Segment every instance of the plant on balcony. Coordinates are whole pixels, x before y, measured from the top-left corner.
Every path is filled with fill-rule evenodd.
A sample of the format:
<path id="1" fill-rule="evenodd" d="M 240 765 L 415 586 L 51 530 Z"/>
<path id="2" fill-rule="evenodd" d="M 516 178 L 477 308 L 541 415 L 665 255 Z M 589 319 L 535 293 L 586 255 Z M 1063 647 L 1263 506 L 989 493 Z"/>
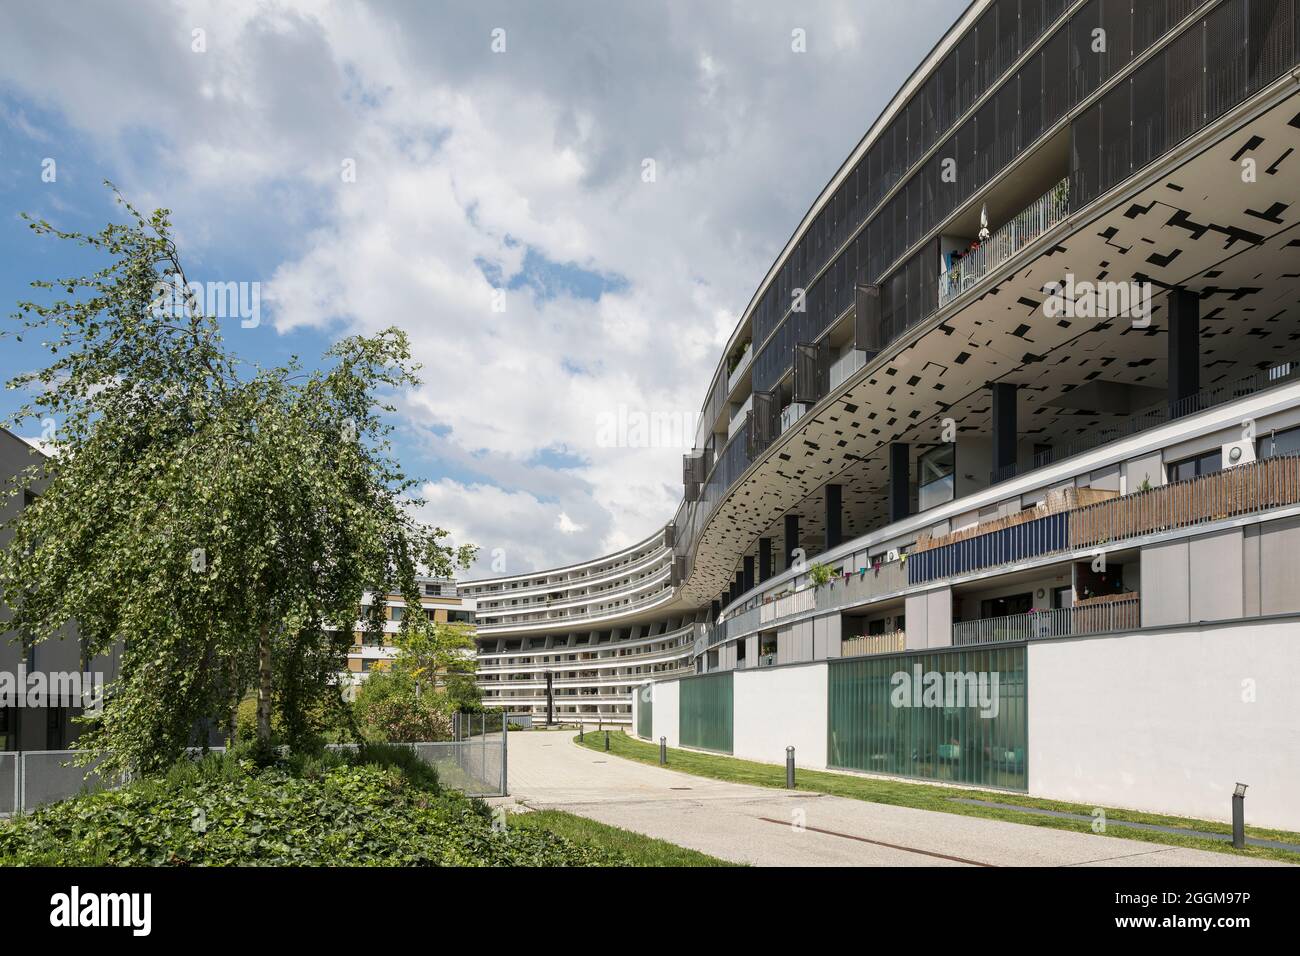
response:
<path id="1" fill-rule="evenodd" d="M 834 567 L 830 565 L 821 563 L 815 563 L 809 567 L 809 576 L 815 587 L 819 588 L 833 580 L 836 574 Z"/>

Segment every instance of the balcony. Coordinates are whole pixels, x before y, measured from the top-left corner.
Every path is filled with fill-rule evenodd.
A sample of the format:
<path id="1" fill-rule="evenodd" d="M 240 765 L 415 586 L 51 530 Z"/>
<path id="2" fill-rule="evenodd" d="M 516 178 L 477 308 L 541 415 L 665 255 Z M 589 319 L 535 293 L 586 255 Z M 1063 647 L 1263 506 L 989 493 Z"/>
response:
<path id="1" fill-rule="evenodd" d="M 736 361 L 735 365 L 729 373 L 728 377 L 727 394 L 729 395 L 733 392 L 751 363 L 753 356 L 752 341 L 745 344 L 742 352 Z"/>
<path id="2" fill-rule="evenodd" d="M 866 352 L 860 349 L 851 349 L 830 365 L 828 376 L 829 390 L 833 391 L 840 385 L 866 364 Z"/>
<path id="3" fill-rule="evenodd" d="M 1032 611 L 1028 613 L 954 623 L 952 627 L 952 644 L 958 646 L 1004 643 L 1059 637 L 1081 636 L 1121 631 L 1137 630 L 1140 626 L 1140 600 L 1137 594 L 1109 595 L 1078 602 L 1074 607 Z"/>
<path id="4" fill-rule="evenodd" d="M 728 440 L 730 441 L 745 423 L 748 414 L 752 408 L 753 402 L 753 395 L 751 394 L 732 416 L 729 423 L 728 430 Z"/>
<path id="5" fill-rule="evenodd" d="M 1030 206 L 1000 228 L 986 241 L 939 278 L 939 304 L 941 308 L 978 284 L 983 278 L 1068 217 L 1070 209 L 1069 196 L 1069 178 L 1062 180 Z"/>
<path id="6" fill-rule="evenodd" d="M 844 639 L 841 643 L 840 657 L 852 657 L 883 654 L 900 653 L 906 649 L 906 636 L 904 631 L 898 630 L 891 633 L 859 636 Z"/>
<path id="7" fill-rule="evenodd" d="M 805 403 L 791 403 L 782 410 L 780 426 L 782 434 L 793 426 L 807 413 L 809 406 Z"/>

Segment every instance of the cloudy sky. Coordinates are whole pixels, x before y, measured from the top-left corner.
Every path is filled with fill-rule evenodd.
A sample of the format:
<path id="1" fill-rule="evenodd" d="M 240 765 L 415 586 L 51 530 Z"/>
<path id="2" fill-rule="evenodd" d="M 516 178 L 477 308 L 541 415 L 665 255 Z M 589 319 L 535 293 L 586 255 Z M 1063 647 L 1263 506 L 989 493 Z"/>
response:
<path id="1" fill-rule="evenodd" d="M 225 322 L 227 344 L 254 362 L 316 357 L 339 336 L 399 325 L 412 335 L 426 384 L 400 399 L 397 449 L 407 470 L 426 479 L 427 517 L 483 549 L 482 566 L 517 572 L 589 558 L 642 538 L 671 517 L 680 499 L 680 460 L 722 346 L 766 270 L 814 198 L 899 86 L 966 6 L 966 0 L 603 2 L 178 2 L 12 4 L 0 40 L 0 314 L 8 315 L 31 279 L 85 271 L 71 250 L 34 238 L 17 218 L 25 210 L 69 229 L 95 230 L 116 214 L 102 180 L 112 179 L 139 208 L 169 207 L 193 279 L 261 283 L 262 321 L 255 329 Z M 40 353 L 5 342 L 0 348 L 3 377 L 37 366 Z M 651 413 L 681 428 L 625 429 Z M 794 30 L 804 31 L 806 52 L 792 50 Z M 10 392 L 0 399 L 0 415 L 19 403 Z"/>

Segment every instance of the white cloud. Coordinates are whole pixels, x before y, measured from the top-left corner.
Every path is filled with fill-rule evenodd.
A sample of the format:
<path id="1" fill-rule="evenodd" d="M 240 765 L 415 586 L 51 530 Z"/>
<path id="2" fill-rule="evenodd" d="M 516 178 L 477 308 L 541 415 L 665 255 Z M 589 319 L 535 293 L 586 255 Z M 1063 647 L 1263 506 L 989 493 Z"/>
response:
<path id="1" fill-rule="evenodd" d="M 865 6 L 829 1 L 802 6 L 793 25 L 782 3 L 626 5 L 606 10 L 585 3 L 438 5 L 412 4 L 177 4 L 160 2 L 122 6 L 35 5 L 10 13 L 18 28 L 0 37 L 0 83 L 62 114 L 113 154 L 132 198 L 174 207 L 182 236 L 200 249 L 237 232 L 279 234 L 279 262 L 264 294 L 278 330 L 372 331 L 395 323 L 410 332 L 427 384 L 401 404 L 412 425 L 441 427 L 428 442 L 450 469 L 473 480 L 442 479 L 428 487 L 428 515 L 485 550 L 503 549 L 513 572 L 583 560 L 642 538 L 671 517 L 680 499 L 680 447 L 612 447 L 598 440 L 600 416 L 620 407 L 664 415 L 696 415 L 726 336 L 776 253 L 820 188 L 965 0 L 933 0 Z M 507 291 L 505 313 L 492 311 L 493 286 L 479 265 L 508 285 L 523 278 L 534 257 L 626 281 L 596 302 L 564 292 L 538 301 L 528 286 Z M 508 29 L 508 53 L 491 54 L 488 35 L 495 25 Z M 791 26 L 808 30 L 809 53 L 790 53 Z M 142 162 L 135 137 L 143 128 L 160 146 Z M 189 51 L 192 27 L 208 29 L 207 53 Z M 639 178 L 644 157 L 656 159 L 657 182 Z M 339 178 L 344 158 L 356 160 L 356 183 Z M 545 460 L 557 447 L 570 453 L 562 466 Z"/>

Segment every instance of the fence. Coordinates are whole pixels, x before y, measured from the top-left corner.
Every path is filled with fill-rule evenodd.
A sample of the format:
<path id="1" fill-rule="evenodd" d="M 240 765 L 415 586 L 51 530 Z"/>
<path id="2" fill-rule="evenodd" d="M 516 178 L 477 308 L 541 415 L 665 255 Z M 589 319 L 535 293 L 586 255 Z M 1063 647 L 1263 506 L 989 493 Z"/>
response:
<path id="1" fill-rule="evenodd" d="M 83 750 L 0 752 L 0 818 L 73 797 L 83 792 L 91 792 L 121 784 L 116 780 L 103 780 L 92 767 L 74 763 Z M 487 728 L 460 740 L 399 744 L 412 748 L 423 761 L 436 769 L 442 785 L 472 797 L 507 796 L 507 734 L 489 720 Z M 357 744 L 333 744 L 326 749 L 356 751 Z M 225 748 L 213 747 L 209 752 L 221 752 Z"/>
<path id="2" fill-rule="evenodd" d="M 1113 598 L 1068 608 L 1053 609 L 979 620 L 957 622 L 952 625 L 952 641 L 954 646 L 962 646 L 1025 641 L 1055 637 L 1078 636 L 1136 629 L 1140 626 L 1140 605 L 1138 595 L 1120 595 Z"/>
<path id="3" fill-rule="evenodd" d="M 1270 458 L 1232 467 L 1214 474 L 1192 478 L 1139 492 L 1076 510 L 1070 514 L 1070 542 L 1073 547 L 1082 548 L 1300 503 L 1300 455 Z"/>
<path id="4" fill-rule="evenodd" d="M 875 635 L 865 635 L 845 639 L 841 642 L 840 653 L 841 658 L 890 653 L 899 653 L 905 650 L 906 644 L 905 632 L 900 629 L 890 633 Z"/>
<path id="5" fill-rule="evenodd" d="M 941 277 L 939 281 L 939 305 L 943 306 L 977 283 L 989 273 L 1008 260 L 1023 248 L 1057 225 L 1069 215 L 1069 179 L 1060 182 L 1038 200 L 1000 228 L 992 236 Z"/>

